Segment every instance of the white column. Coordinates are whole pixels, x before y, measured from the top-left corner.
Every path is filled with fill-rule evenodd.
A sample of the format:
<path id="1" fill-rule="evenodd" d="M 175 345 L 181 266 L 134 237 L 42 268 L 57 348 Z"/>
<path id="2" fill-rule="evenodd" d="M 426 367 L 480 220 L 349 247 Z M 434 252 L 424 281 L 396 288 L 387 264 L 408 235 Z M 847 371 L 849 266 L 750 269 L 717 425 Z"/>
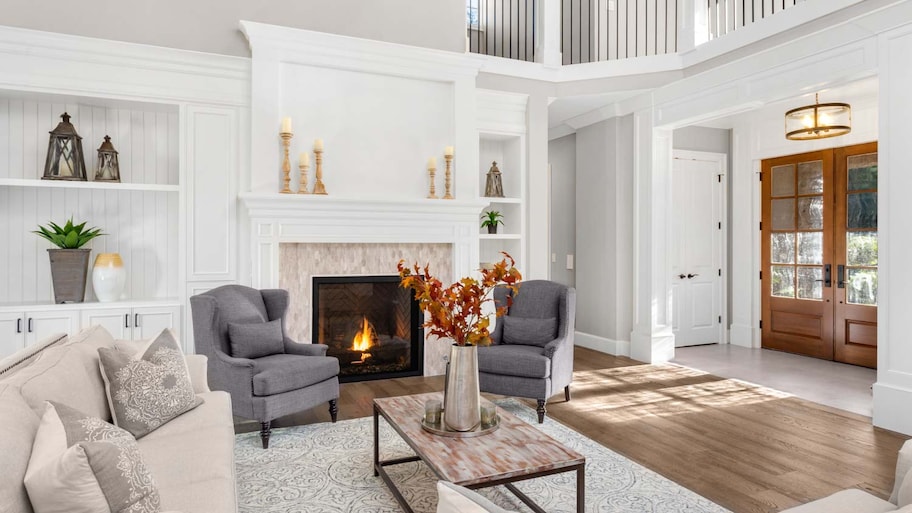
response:
<path id="1" fill-rule="evenodd" d="M 476 126 L 476 101 L 475 76 L 457 79 L 454 83 L 454 142 L 455 148 L 453 179 L 453 194 L 457 200 L 472 200 L 480 196 L 477 166 L 479 161 L 478 152 L 478 132 Z M 443 196 L 444 162 L 440 159 L 437 175 L 439 195 Z"/>
<path id="2" fill-rule="evenodd" d="M 908 164 L 912 159 L 912 146 L 908 142 L 907 122 L 912 116 L 912 99 L 907 92 L 912 89 L 912 69 L 908 65 L 908 57 L 912 52 L 912 28 L 905 27 L 880 35 L 878 40 L 880 81 L 879 114 L 879 137 L 878 218 L 879 226 L 878 355 L 877 381 L 874 385 L 873 422 L 875 426 L 912 435 L 912 357 L 912 345 L 908 320 L 912 307 L 912 268 L 909 264 L 909 256 L 912 252 L 912 232 L 908 227 L 908 220 L 912 218 L 912 203 L 908 199 L 908 191 L 912 190 L 912 175 L 908 171 Z"/>
<path id="3" fill-rule="evenodd" d="M 678 53 L 684 53 L 708 41 L 708 12 L 704 1 L 700 0 L 679 0 L 678 5 L 678 25 L 677 29 L 678 49 Z"/>
<path id="4" fill-rule="evenodd" d="M 741 123 L 734 127 L 732 134 L 732 160 L 733 168 L 730 174 L 732 186 L 732 237 L 731 241 L 732 265 L 729 271 L 732 281 L 732 311 L 730 344 L 746 347 L 759 347 L 759 319 L 755 314 L 755 305 L 759 298 L 759 225 L 759 179 L 755 161 L 751 158 L 750 143 L 752 139 L 751 114 L 744 115 Z"/>
<path id="5" fill-rule="evenodd" d="M 536 49 L 537 54 L 542 56 L 537 59 L 547 67 L 558 67 L 562 65 L 561 42 L 561 0 L 541 0 L 540 4 L 542 9 L 541 18 L 542 35 L 540 47 Z"/>
<path id="6" fill-rule="evenodd" d="M 550 271 L 550 260 L 549 245 L 550 223 L 549 202 L 550 188 L 548 173 L 548 97 L 539 94 L 529 96 L 527 121 L 528 133 L 528 211 L 528 246 L 525 269 L 527 279 L 548 279 Z"/>
<path id="7" fill-rule="evenodd" d="M 634 322 L 631 337 L 631 358 L 648 363 L 662 363 L 674 357 L 674 336 L 672 332 L 672 293 L 670 275 L 671 271 L 667 251 L 669 238 L 668 219 L 671 200 L 672 130 L 654 128 L 653 109 L 634 114 L 634 253 L 633 278 Z"/>

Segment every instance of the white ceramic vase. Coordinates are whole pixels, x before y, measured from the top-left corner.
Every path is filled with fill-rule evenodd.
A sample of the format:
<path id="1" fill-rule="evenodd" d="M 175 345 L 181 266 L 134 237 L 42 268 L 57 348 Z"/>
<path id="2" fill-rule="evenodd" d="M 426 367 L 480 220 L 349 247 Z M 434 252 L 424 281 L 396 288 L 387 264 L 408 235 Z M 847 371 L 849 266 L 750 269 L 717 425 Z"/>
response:
<path id="1" fill-rule="evenodd" d="M 92 281 L 95 294 L 100 302 L 112 302 L 120 299 L 125 285 L 126 278 L 126 274 L 121 257 L 118 253 L 102 253 L 97 256 L 94 265 L 92 275 Z"/>

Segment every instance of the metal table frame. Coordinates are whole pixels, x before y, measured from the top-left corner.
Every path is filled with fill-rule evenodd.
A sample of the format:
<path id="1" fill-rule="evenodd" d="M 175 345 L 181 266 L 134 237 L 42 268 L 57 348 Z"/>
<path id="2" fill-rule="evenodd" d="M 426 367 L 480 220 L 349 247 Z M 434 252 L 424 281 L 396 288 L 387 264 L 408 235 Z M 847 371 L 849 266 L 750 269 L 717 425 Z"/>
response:
<path id="1" fill-rule="evenodd" d="M 585 461 L 578 464 L 566 467 L 530 473 L 506 478 L 492 479 L 479 483 L 464 485 L 470 489 L 477 489 L 503 485 L 524 503 L 537 513 L 547 513 L 524 493 L 515 487 L 512 483 L 555 474 L 575 471 L 577 478 L 577 513 L 585 513 Z M 384 467 L 423 460 L 419 455 L 380 461 L 379 454 L 379 419 L 381 414 L 399 435 L 418 455 L 422 453 L 411 438 L 405 435 L 393 421 L 374 403 L 373 408 L 373 447 L 374 477 L 380 476 L 405 512 L 410 513 L 414 512 L 387 472 Z M 442 478 L 432 465 L 428 465 L 438 478 Z"/>

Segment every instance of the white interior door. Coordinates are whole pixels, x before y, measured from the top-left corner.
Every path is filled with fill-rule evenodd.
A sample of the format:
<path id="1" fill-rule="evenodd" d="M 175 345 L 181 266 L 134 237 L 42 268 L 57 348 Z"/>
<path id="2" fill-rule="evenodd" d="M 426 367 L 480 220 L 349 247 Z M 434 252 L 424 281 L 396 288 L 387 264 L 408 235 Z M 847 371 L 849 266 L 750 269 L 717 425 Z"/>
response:
<path id="1" fill-rule="evenodd" d="M 723 155 L 676 151 L 673 166 L 672 188 L 673 192 L 673 244 L 672 251 L 673 327 L 676 347 L 723 342 L 722 256 L 724 227 L 722 212 L 724 189 L 725 159 Z"/>

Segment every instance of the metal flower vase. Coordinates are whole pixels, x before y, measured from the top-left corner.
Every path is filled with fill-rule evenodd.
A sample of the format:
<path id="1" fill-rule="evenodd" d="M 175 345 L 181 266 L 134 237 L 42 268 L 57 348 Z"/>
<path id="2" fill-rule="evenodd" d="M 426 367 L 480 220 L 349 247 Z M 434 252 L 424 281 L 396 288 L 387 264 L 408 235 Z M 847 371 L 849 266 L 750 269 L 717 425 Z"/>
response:
<path id="1" fill-rule="evenodd" d="M 451 347 L 446 377 L 444 393 L 444 411 L 443 420 L 446 428 L 455 431 L 471 431 L 480 424 L 480 394 L 477 353 L 477 347 L 469 345 L 463 346 L 453 344 Z"/>

